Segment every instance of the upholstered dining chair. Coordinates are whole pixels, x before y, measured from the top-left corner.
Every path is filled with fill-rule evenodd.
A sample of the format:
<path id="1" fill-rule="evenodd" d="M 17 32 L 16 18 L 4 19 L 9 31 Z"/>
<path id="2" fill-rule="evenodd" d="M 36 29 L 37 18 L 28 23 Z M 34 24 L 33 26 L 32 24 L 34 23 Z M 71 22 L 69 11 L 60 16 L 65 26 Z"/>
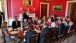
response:
<path id="1" fill-rule="evenodd" d="M 44 36 L 44 38 L 43 43 L 50 43 L 51 41 L 51 31 L 47 32 Z"/>
<path id="2" fill-rule="evenodd" d="M 29 38 L 29 43 L 38 43 L 38 34 L 35 34 L 30 37 Z"/>

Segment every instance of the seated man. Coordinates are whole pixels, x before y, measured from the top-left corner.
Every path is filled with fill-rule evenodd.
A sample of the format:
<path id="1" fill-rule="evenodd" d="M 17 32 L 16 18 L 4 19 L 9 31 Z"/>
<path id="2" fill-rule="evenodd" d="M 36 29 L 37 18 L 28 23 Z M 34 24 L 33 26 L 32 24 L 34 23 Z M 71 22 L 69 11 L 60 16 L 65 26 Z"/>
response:
<path id="1" fill-rule="evenodd" d="M 7 43 L 14 43 L 14 39 L 11 38 L 10 36 L 11 36 L 8 31 L 7 28 L 7 22 L 4 22 L 3 25 L 4 27 L 2 29 L 2 33 L 4 34 L 4 38 L 6 42 Z"/>
<path id="2" fill-rule="evenodd" d="M 19 27 L 21 27 L 20 22 L 19 20 L 18 22 L 18 18 L 19 17 L 15 16 L 15 21 L 12 22 L 12 28 L 15 29 Z"/>
<path id="3" fill-rule="evenodd" d="M 62 29 L 64 28 L 64 24 L 60 21 L 62 20 L 58 20 L 58 30 L 57 37 L 61 36 L 60 35 L 61 29 Z"/>
<path id="4" fill-rule="evenodd" d="M 55 22 L 51 22 L 51 27 L 52 31 L 55 30 L 56 25 Z"/>
<path id="5" fill-rule="evenodd" d="M 24 36 L 25 42 L 23 43 L 28 43 L 29 39 L 29 37 L 35 34 L 36 34 L 36 33 L 32 27 L 29 31 L 29 28 L 28 31 L 26 33 L 25 38 Z"/>
<path id="6" fill-rule="evenodd" d="M 36 23 L 34 16 L 30 22 L 30 24 L 36 24 Z"/>
<path id="7" fill-rule="evenodd" d="M 43 27 L 43 29 L 40 34 L 39 41 L 40 39 L 39 43 L 43 43 L 45 32 L 46 34 L 49 30 L 49 27 L 48 29 L 47 24 L 44 24 Z"/>

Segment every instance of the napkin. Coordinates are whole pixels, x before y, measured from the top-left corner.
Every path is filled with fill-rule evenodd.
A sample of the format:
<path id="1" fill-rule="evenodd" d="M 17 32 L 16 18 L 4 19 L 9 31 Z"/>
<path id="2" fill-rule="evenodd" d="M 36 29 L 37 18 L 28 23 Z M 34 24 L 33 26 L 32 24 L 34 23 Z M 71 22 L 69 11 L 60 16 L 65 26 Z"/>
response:
<path id="1" fill-rule="evenodd" d="M 11 36 L 12 39 L 15 39 L 15 36 Z"/>
<path id="2" fill-rule="evenodd" d="M 10 34 L 15 34 L 19 32 L 17 31 L 14 31 L 10 32 Z"/>

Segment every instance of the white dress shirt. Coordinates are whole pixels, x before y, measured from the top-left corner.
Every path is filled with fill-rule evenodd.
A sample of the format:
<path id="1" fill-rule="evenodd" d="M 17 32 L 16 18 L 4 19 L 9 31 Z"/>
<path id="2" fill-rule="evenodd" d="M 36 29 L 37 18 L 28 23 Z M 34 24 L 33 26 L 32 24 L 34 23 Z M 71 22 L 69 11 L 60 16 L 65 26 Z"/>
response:
<path id="1" fill-rule="evenodd" d="M 51 22 L 51 19 L 48 19 L 48 22 Z"/>
<path id="2" fill-rule="evenodd" d="M 51 25 L 51 27 L 55 27 L 56 26 L 55 22 L 52 22 Z"/>

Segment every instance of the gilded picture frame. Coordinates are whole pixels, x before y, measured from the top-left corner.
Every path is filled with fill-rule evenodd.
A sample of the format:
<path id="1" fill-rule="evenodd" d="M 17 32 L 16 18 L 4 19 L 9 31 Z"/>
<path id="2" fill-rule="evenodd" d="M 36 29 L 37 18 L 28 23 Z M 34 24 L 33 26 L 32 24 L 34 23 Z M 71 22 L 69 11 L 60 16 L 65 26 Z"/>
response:
<path id="1" fill-rule="evenodd" d="M 56 4 L 58 5 L 53 5 L 53 11 L 62 11 L 62 5 L 60 4 Z"/>
<path id="2" fill-rule="evenodd" d="M 26 6 L 32 6 L 32 1 L 34 0 L 23 0 L 23 5 Z"/>

